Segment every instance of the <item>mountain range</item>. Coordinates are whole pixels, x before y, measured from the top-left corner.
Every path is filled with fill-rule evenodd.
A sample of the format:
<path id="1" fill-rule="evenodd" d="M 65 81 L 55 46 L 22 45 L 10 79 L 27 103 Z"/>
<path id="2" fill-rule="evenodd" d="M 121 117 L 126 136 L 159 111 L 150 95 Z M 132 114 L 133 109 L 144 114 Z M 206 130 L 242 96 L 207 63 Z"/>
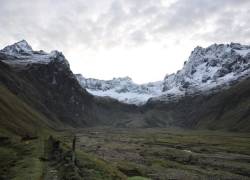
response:
<path id="1" fill-rule="evenodd" d="M 90 93 L 97 96 L 108 96 L 129 104 L 141 105 L 146 104 L 148 100 L 165 101 L 170 101 L 173 99 L 181 98 L 188 94 L 193 95 L 200 93 L 207 94 L 215 91 L 219 91 L 222 89 L 229 88 L 234 84 L 249 76 L 250 58 L 250 46 L 243 45 L 235 43 L 229 44 L 214 44 L 206 48 L 198 47 L 195 48 L 181 70 L 174 74 L 168 75 L 161 81 L 138 85 L 133 82 L 131 78 L 127 77 L 121 78 L 116 78 L 107 81 L 88 78 L 90 79 L 85 78 L 80 74 L 75 74 L 82 87 L 86 89 Z"/>
<path id="2" fill-rule="evenodd" d="M 24 104 L 33 112 L 42 116 L 43 121 L 33 122 L 31 126 L 37 126 L 41 123 L 49 128 L 82 127 L 100 126 L 123 127 L 180 127 L 187 128 L 220 129 L 239 131 L 249 131 L 250 107 L 249 79 L 250 55 L 250 46 L 235 43 L 227 44 L 214 44 L 206 48 L 196 47 L 193 51 L 181 70 L 174 74 L 168 75 L 161 81 L 138 85 L 130 77 L 116 78 L 107 81 L 94 79 L 88 79 L 79 74 L 75 74 L 71 71 L 69 63 L 62 53 L 58 51 L 53 51 L 49 53 L 42 51 L 36 51 L 24 40 L 0 50 L 0 84 L 3 91 L 17 101 L 21 102 L 20 106 L 22 110 Z M 15 128 L 12 128 L 14 119 L 11 115 L 13 105 L 2 98 L 0 102 L 6 116 L 1 120 L 2 126 L 18 133 L 23 133 L 23 122 L 16 119 Z M 22 114 L 26 116 L 23 109 Z"/>

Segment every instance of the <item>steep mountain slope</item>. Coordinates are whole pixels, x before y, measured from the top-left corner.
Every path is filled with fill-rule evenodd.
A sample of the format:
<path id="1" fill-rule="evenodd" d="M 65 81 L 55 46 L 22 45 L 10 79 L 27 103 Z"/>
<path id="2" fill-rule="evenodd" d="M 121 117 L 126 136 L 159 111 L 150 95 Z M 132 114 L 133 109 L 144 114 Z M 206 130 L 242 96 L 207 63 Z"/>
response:
<path id="1" fill-rule="evenodd" d="M 68 126 L 79 127 L 100 126 L 102 125 L 115 126 L 120 123 L 125 125 L 128 120 L 132 121 L 134 115 L 138 112 L 137 107 L 130 105 L 105 97 L 95 97 L 90 94 L 80 86 L 75 76 L 71 71 L 68 63 L 64 56 L 60 52 L 54 51 L 51 53 L 46 53 L 42 51 L 33 51 L 30 45 L 25 41 L 21 41 L 5 48 L 0 51 L 0 83 L 19 98 L 32 107 L 47 117 L 50 121 L 55 122 L 57 128 Z"/>
<path id="2" fill-rule="evenodd" d="M 19 179 L 37 179 L 50 180 L 55 178 L 64 179 L 70 179 L 64 177 L 66 176 L 75 178 L 79 171 L 74 171 L 65 159 L 70 159 L 71 133 L 72 128 L 62 131 L 61 127 L 68 127 L 68 122 L 64 122 L 54 119 L 50 119 L 32 105 L 35 101 L 29 102 L 24 98 L 25 94 L 18 89 L 18 87 L 14 88 L 14 86 L 25 86 L 26 81 L 22 81 L 22 77 L 16 76 L 8 66 L 0 62 L 0 74 L 1 80 L 3 80 L 2 73 L 5 68 L 5 77 L 7 81 L 2 81 L 5 83 L 9 82 L 16 93 L 14 95 L 0 80 L 0 162 L 0 180 Z M 85 166 L 81 170 L 84 174 L 84 178 L 91 179 L 126 179 L 126 176 L 117 169 L 103 161 L 83 152 L 77 152 L 77 163 Z M 57 152 L 62 158 L 58 160 L 50 159 L 51 155 L 51 151 L 57 149 L 61 152 L 55 151 L 55 155 Z M 53 145 L 54 149 L 50 150 L 50 145 L 48 140 L 51 135 L 56 138 Z M 92 172 L 85 175 L 86 171 Z"/>
<path id="3" fill-rule="evenodd" d="M 44 114 L 50 119 L 55 121 L 58 120 L 66 124 L 73 126 L 78 126 L 91 125 L 95 123 L 95 118 L 93 118 L 89 109 L 91 106 L 91 100 L 93 97 L 84 90 L 79 84 L 70 69 L 67 61 L 63 55 L 56 51 L 49 53 L 33 51 L 28 47 L 30 47 L 26 41 L 21 41 L 0 51 L 1 71 L 0 82 L 8 88 L 12 93 L 16 94 L 26 102 L 33 107 Z"/>
<path id="4" fill-rule="evenodd" d="M 168 101 L 169 97 L 173 96 L 177 97 L 180 96 L 184 96 L 187 94 L 204 93 L 208 93 L 211 91 L 219 91 L 223 88 L 227 88 L 239 81 L 249 76 L 250 70 L 250 46 L 247 46 L 234 43 L 229 44 L 214 44 L 206 48 L 196 47 L 192 53 L 182 69 L 175 74 L 170 75 L 165 77 L 163 84 L 163 92 L 161 97 L 157 98 L 159 100 Z"/>
<path id="5" fill-rule="evenodd" d="M 157 127 L 176 126 L 185 128 L 204 129 L 221 129 L 233 131 L 250 131 L 250 79 L 248 78 L 240 82 L 239 82 L 227 89 L 223 89 L 218 92 L 216 91 L 211 93 L 205 94 L 199 94 L 187 95 L 182 98 L 178 99 L 174 101 L 149 101 L 145 107 L 144 105 L 145 120 L 148 122 L 149 126 L 159 126 Z"/>
<path id="6" fill-rule="evenodd" d="M 65 159 L 71 159 L 71 151 L 70 146 L 72 126 L 83 127 L 96 125 L 98 118 L 93 115 L 93 108 L 94 97 L 87 93 L 80 85 L 71 71 L 67 62 L 61 53 L 50 54 L 46 53 L 38 54 L 34 51 L 29 50 L 27 42 L 22 41 L 6 48 L 9 50 L 0 51 L 0 179 L 6 180 L 11 179 L 70 179 L 65 177 L 76 178 L 80 170 L 83 177 L 89 179 L 126 179 L 125 175 L 121 173 L 118 169 L 111 167 L 105 162 L 81 152 L 77 152 L 77 162 L 79 166 L 75 172 L 76 166 L 71 166 L 70 162 Z M 52 136 L 57 138 L 50 144 L 48 138 Z M 53 159 L 55 153 L 59 159 Z M 87 171 L 92 173 L 85 174 Z"/>
<path id="7" fill-rule="evenodd" d="M 164 79 L 163 92 L 162 96 L 151 98 L 147 103 L 145 112 L 149 118 L 146 118 L 147 122 L 152 125 L 159 125 L 155 122 L 159 122 L 167 126 L 178 126 L 187 128 L 198 128 L 221 129 L 243 131 L 249 131 L 250 117 L 249 115 L 250 93 L 249 85 L 250 81 L 250 46 L 246 46 L 238 44 L 232 43 L 228 45 L 218 44 L 211 45 L 207 48 L 196 47 L 182 69 L 175 74 L 168 76 Z"/>
<path id="8" fill-rule="evenodd" d="M 1 113 L 0 120 L 0 134 L 8 132 L 19 136 L 24 137 L 27 135 L 32 136 L 38 136 L 36 135 L 40 132 L 38 131 L 44 131 L 54 127 L 60 124 L 59 122 L 55 123 L 56 122 L 51 121 L 38 111 L 33 108 L 12 93 L 2 85 L 0 85 L 0 115 Z"/>

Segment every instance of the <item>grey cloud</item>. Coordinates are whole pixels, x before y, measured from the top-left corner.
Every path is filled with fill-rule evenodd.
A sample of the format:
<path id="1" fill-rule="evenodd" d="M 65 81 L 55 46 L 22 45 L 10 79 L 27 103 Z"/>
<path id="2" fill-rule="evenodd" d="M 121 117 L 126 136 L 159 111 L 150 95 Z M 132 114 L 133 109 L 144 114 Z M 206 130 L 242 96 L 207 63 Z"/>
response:
<path id="1" fill-rule="evenodd" d="M 215 41 L 236 41 L 249 42 L 250 26 L 248 22 L 250 22 L 250 0 L 219 0 L 215 1 L 207 0 L 178 0 L 169 6 L 164 6 L 161 0 L 110 0 L 100 1 L 94 0 L 90 1 L 84 0 L 73 0 L 75 1 L 59 0 L 54 1 L 46 0 L 23 0 L 21 4 L 19 0 L 1 0 L 0 13 L 0 33 L 4 42 L 16 39 L 17 40 L 25 38 L 41 46 L 49 49 L 62 48 L 66 49 L 73 46 L 80 45 L 93 49 L 101 47 L 107 48 L 122 45 L 140 45 L 150 40 L 159 40 L 169 36 L 173 37 L 177 40 L 181 38 L 188 38 L 201 39 L 208 42 Z M 200 32 L 201 28 L 206 30 L 204 32 Z"/>
<path id="2" fill-rule="evenodd" d="M 211 31 L 205 32 L 203 32 L 197 35 L 198 38 L 201 38 L 209 42 L 241 42 L 246 44 L 250 44 L 250 26 L 248 22 L 250 22 L 250 1 L 244 1 L 244 3 L 237 7 L 237 6 L 232 9 L 228 8 L 221 12 L 220 11 L 220 16 L 216 17 L 213 22 L 213 27 L 214 27 Z"/>
<path id="3" fill-rule="evenodd" d="M 207 26 L 211 19 L 219 19 L 223 17 L 223 11 L 231 11 L 235 10 L 239 11 L 241 8 L 246 7 L 250 5 L 250 1 L 246 0 L 234 1 L 236 0 L 220 0 L 216 1 L 206 0 L 180 0 L 170 6 L 166 11 L 160 14 L 156 17 L 156 21 L 159 25 L 155 32 L 169 32 L 192 33 L 193 30 L 196 30 L 202 27 Z M 231 16 L 232 20 L 235 17 Z M 157 18 L 159 22 L 157 22 Z"/>
<path id="4" fill-rule="evenodd" d="M 145 33 L 142 31 L 134 31 L 136 32 L 131 33 L 131 39 L 134 43 L 135 41 L 135 44 L 141 44 L 145 42 L 146 40 L 147 42 L 147 39 Z"/>

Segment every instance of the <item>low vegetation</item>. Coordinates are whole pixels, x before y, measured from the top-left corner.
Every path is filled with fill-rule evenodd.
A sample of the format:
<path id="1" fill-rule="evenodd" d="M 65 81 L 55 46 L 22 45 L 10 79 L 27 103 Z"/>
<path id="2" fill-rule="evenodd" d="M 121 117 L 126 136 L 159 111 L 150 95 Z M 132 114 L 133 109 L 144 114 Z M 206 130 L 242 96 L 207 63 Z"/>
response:
<path id="1" fill-rule="evenodd" d="M 177 129 L 109 129 L 96 128 L 94 129 L 84 129 L 78 133 L 78 148 L 109 163 L 131 179 L 181 179 L 226 179 L 230 178 L 237 179 L 245 179 L 250 178 L 250 138 L 249 134 L 236 134 L 223 132 L 209 131 L 189 131 Z"/>

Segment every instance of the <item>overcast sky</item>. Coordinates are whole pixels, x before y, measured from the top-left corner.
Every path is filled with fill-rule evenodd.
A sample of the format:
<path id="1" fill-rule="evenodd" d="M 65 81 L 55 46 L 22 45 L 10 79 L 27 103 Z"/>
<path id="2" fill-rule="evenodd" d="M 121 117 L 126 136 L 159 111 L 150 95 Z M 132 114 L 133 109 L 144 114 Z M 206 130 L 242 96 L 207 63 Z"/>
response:
<path id="1" fill-rule="evenodd" d="M 43 49 L 49 52 L 55 49 L 62 51 L 68 60 L 74 73 L 81 73 L 83 76 L 101 79 L 111 79 L 115 77 L 130 76 L 135 82 L 140 83 L 159 80 L 163 79 L 166 74 L 174 73 L 183 66 L 183 62 L 187 60 L 192 50 L 198 45 L 205 47 L 214 43 L 222 43 L 239 42 L 243 44 L 250 44 L 250 0 L 0 0 L 0 33 L 1 37 L 0 48 L 25 38 L 35 50 Z"/>

